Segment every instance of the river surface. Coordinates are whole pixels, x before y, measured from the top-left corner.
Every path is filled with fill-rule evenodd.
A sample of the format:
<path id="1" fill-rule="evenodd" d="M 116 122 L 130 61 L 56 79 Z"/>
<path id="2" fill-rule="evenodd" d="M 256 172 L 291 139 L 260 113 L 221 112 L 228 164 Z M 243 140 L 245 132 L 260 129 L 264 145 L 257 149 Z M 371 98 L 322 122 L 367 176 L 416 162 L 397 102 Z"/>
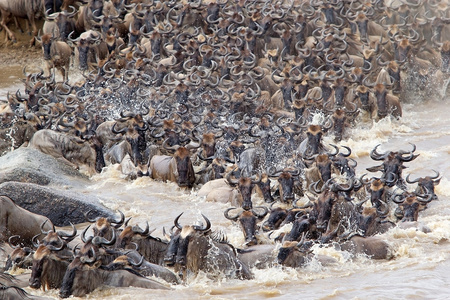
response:
<path id="1" fill-rule="evenodd" d="M 263 270 L 254 270 L 255 279 L 247 281 L 233 280 L 214 281 L 201 274 L 184 285 L 172 286 L 172 291 L 147 290 L 132 288 L 103 288 L 88 295 L 89 299 L 258 299 L 266 298 L 285 299 L 447 299 L 450 294 L 450 142 L 450 107 L 447 100 L 426 99 L 421 101 L 410 99 L 408 103 L 403 104 L 403 117 L 399 120 L 384 119 L 378 122 L 366 121 L 351 130 L 351 138 L 343 140 L 340 145 L 350 146 L 358 163 L 357 170 L 358 175 L 365 173 L 365 168 L 379 164 L 369 158 L 369 152 L 376 144 L 381 144 L 379 151 L 412 149 L 410 143 L 415 144 L 420 155 L 416 160 L 405 164 L 404 176 L 410 173 L 412 178 L 433 174 L 432 168 L 441 173 L 442 179 L 437 188 L 438 201 L 432 201 L 426 210 L 419 213 L 419 222 L 432 230 L 429 234 L 413 228 L 405 229 L 394 228 L 382 236 L 392 247 L 393 259 L 377 261 L 362 257 L 352 257 L 347 253 L 328 248 L 314 247 L 314 253 L 332 256 L 338 261 L 335 265 L 325 267 L 315 260 L 303 268 L 294 269 L 277 266 Z M 176 184 L 157 182 L 145 177 L 132 181 L 125 180 L 115 166 L 109 166 L 104 172 L 91 178 L 91 184 L 78 192 L 98 195 L 104 200 L 102 204 L 114 210 L 120 209 L 128 217 L 132 217 L 132 222 L 143 225 L 147 220 L 152 228 L 156 228 L 153 235 L 162 237 L 162 228 L 170 229 L 176 216 L 183 212 L 180 224 L 191 224 L 201 220 L 201 212 L 212 221 L 212 228 L 225 230 L 231 243 L 238 247 L 242 246 L 244 239 L 240 228 L 224 217 L 223 212 L 230 204 L 207 202 L 197 195 L 197 190 L 189 191 L 181 190 Z M 0 99 L 5 99 L 7 91 L 15 92 L 19 88 L 23 90 L 21 66 L 0 71 Z M 27 288 L 29 293 L 58 299 L 58 290 L 38 291 Z M 263 203 L 257 197 L 253 203 Z M 381 175 L 372 172 L 369 177 Z"/>

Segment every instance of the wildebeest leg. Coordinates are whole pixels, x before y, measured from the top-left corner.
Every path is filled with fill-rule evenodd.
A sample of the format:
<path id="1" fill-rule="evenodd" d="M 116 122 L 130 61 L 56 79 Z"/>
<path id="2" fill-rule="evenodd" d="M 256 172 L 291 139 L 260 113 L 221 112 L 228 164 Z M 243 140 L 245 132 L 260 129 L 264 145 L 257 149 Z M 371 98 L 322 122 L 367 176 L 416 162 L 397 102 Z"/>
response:
<path id="1" fill-rule="evenodd" d="M 8 12 L 4 10 L 0 10 L 1 14 L 1 20 L 0 24 L 5 30 L 6 31 L 5 42 L 6 44 L 8 41 L 8 37 L 13 41 L 11 42 L 16 43 L 16 38 L 15 36 L 10 29 L 6 25 L 9 20 L 10 20 L 11 14 Z"/>
<path id="2" fill-rule="evenodd" d="M 21 27 L 19 22 L 18 21 L 17 17 L 14 17 L 14 20 L 16 28 L 22 33 L 24 33 L 23 29 Z"/>
<path id="3" fill-rule="evenodd" d="M 32 39 L 30 41 L 30 47 L 34 46 L 36 43 L 36 37 L 38 33 L 37 27 L 36 26 L 35 19 L 33 18 L 29 18 L 28 20 L 31 24 L 31 26 L 33 30 L 32 35 Z"/>

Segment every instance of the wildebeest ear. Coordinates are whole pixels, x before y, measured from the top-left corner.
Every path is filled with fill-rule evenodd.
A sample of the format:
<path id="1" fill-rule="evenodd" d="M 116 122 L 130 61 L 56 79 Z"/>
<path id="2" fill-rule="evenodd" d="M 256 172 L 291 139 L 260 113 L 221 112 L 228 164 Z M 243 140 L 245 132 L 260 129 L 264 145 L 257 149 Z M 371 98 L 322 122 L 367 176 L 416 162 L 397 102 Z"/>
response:
<path id="1" fill-rule="evenodd" d="M 370 168 L 366 168 L 367 171 L 372 172 L 382 171 L 383 170 L 383 166 L 381 165 L 377 166 L 371 167 Z"/>

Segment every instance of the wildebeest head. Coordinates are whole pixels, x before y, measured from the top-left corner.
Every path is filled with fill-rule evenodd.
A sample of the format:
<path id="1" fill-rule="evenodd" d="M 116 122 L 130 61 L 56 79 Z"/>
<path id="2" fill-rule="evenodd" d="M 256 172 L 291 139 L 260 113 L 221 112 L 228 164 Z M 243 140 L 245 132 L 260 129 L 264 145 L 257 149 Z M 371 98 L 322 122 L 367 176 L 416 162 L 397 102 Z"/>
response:
<path id="1" fill-rule="evenodd" d="M 393 82 L 393 91 L 396 92 L 400 92 L 401 90 L 401 81 L 400 72 L 401 70 L 397 62 L 393 61 L 392 61 L 390 62 L 389 62 L 387 71 Z"/>
<path id="2" fill-rule="evenodd" d="M 8 241 L 9 245 L 13 250 L 8 256 L 7 260 L 5 264 L 5 272 L 14 268 L 23 268 L 23 269 L 31 267 L 32 263 L 32 259 L 33 251 L 31 248 L 13 244 L 13 239 L 21 237 L 17 235 L 12 235 L 14 236 L 9 237 Z"/>
<path id="3" fill-rule="evenodd" d="M 62 41 L 66 41 L 69 34 L 71 32 L 75 29 L 75 25 L 73 17 L 74 17 L 77 12 L 72 5 L 72 7 L 73 11 L 69 13 L 65 11 L 59 13 L 57 19 L 57 23 L 59 31 L 60 38 Z"/>
<path id="4" fill-rule="evenodd" d="M 306 233 L 309 229 L 311 224 L 308 215 L 304 214 L 295 219 L 291 230 L 287 235 L 286 233 L 284 240 L 287 241 L 298 241 L 302 235 Z"/>
<path id="5" fill-rule="evenodd" d="M 347 117 L 345 111 L 341 109 L 336 109 L 333 114 L 332 116 L 333 124 L 333 129 L 336 141 L 341 141 L 343 137 L 344 133 L 344 131 L 348 126 Z"/>
<path id="6" fill-rule="evenodd" d="M 287 203 L 292 202 L 295 198 L 294 192 L 295 178 L 297 176 L 299 176 L 299 170 L 291 171 L 286 170 L 286 171 L 281 172 L 278 177 L 279 187 L 281 202 Z"/>
<path id="7" fill-rule="evenodd" d="M 316 157 L 316 158 L 315 162 L 319 172 L 321 178 L 324 183 L 331 179 L 332 170 L 332 166 L 333 164 L 328 154 L 321 154 Z"/>
<path id="8" fill-rule="evenodd" d="M 224 159 L 222 158 L 216 158 L 212 161 L 211 166 L 213 173 L 212 179 L 218 179 L 223 178 L 223 176 L 225 172 L 225 167 L 226 167 L 225 163 L 226 163 Z"/>
<path id="9" fill-rule="evenodd" d="M 178 247 L 175 261 L 179 266 L 185 267 L 187 263 L 187 257 L 188 249 L 190 241 L 194 239 L 197 235 L 202 235 L 210 230 L 211 224 L 209 220 L 206 216 L 202 215 L 206 222 L 206 226 L 188 225 L 182 226 L 177 222 L 182 214 L 180 214 L 174 221 L 176 228 L 180 230 L 180 236 L 178 242 Z"/>
<path id="10" fill-rule="evenodd" d="M 229 172 L 226 177 L 227 181 L 230 185 L 235 186 L 237 185 L 239 191 L 242 197 L 242 207 L 244 210 L 248 210 L 252 209 L 252 204 L 251 197 L 253 189 L 255 184 L 258 184 L 261 180 L 261 176 L 258 176 L 258 179 L 251 178 L 247 177 L 241 177 L 237 179 L 233 176 L 233 172 Z"/>
<path id="11" fill-rule="evenodd" d="M 370 183 L 369 191 L 370 193 L 371 204 L 377 208 L 379 208 L 380 204 L 380 201 L 386 201 L 386 195 L 385 184 L 384 180 L 376 178 L 374 178 Z"/>
<path id="12" fill-rule="evenodd" d="M 320 125 L 309 125 L 307 132 L 307 148 L 305 154 L 305 156 L 311 156 L 317 154 L 319 154 L 322 146 L 322 139 L 323 133 L 322 129 Z"/>
<path id="13" fill-rule="evenodd" d="M 71 224 L 72 228 L 72 233 L 70 233 L 62 231 L 56 231 L 54 225 L 52 229 L 53 230 L 46 231 L 42 230 L 46 222 L 44 222 L 41 226 L 41 230 L 42 234 L 45 234 L 45 237 L 39 242 L 38 240 L 36 244 L 33 237 L 33 243 L 36 248 L 38 248 L 40 244 L 42 244 L 46 246 L 51 246 L 56 248 L 60 248 L 61 246 L 65 247 L 68 243 L 74 239 L 77 233 L 77 230 L 74 225 L 70 222 L 69 223 Z"/>
<path id="14" fill-rule="evenodd" d="M 386 98 L 387 94 L 387 90 L 384 84 L 380 83 L 376 85 L 375 86 L 374 88 L 376 100 L 377 101 L 378 115 L 379 118 L 383 118 L 387 116 L 389 113 L 389 107 L 388 102 Z"/>
<path id="15" fill-rule="evenodd" d="M 394 202 L 398 203 L 398 207 L 395 211 L 395 215 L 403 222 L 410 222 L 417 221 L 418 217 L 418 212 L 423 209 L 427 203 L 431 202 L 432 198 L 432 194 L 426 195 L 419 195 L 414 193 L 406 192 L 401 195 L 398 195 L 392 198 Z"/>
<path id="16" fill-rule="evenodd" d="M 183 147 L 179 147 L 174 154 L 178 176 L 177 177 L 177 184 L 181 187 L 187 187 L 191 188 L 195 182 L 195 175 L 192 163 L 190 159 L 190 152 L 187 148 Z"/>
<path id="17" fill-rule="evenodd" d="M 90 51 L 94 51 L 94 48 L 101 43 L 101 36 L 98 32 L 90 30 L 90 31 L 85 32 L 79 37 L 75 40 L 71 38 L 73 31 L 68 37 L 69 45 L 76 45 L 79 55 L 79 66 L 80 70 L 87 70 L 89 66 L 88 66 Z"/>
<path id="18" fill-rule="evenodd" d="M 333 182 L 332 178 L 325 183 L 320 191 L 316 190 L 318 182 L 314 183 L 314 192 L 319 192 L 320 194 L 318 198 L 314 202 L 314 206 L 312 211 L 310 215 L 310 221 L 315 222 L 318 230 L 323 231 L 327 230 L 329 221 L 331 217 L 334 204 L 339 200 L 339 193 L 346 193 L 352 190 L 354 186 L 352 180 L 349 185 L 344 185 Z"/>
<path id="19" fill-rule="evenodd" d="M 411 175 L 409 173 L 407 177 L 406 176 L 406 181 L 411 184 L 417 183 L 418 185 L 416 191 L 416 193 L 420 194 L 424 194 L 428 195 L 431 194 L 433 200 L 437 200 L 438 198 L 436 194 L 435 193 L 435 186 L 439 184 L 441 179 L 440 177 L 439 179 L 440 173 L 434 170 L 435 174 L 434 176 L 427 176 L 418 178 L 414 180 L 410 180 L 409 176 Z"/>
<path id="20" fill-rule="evenodd" d="M 278 263 L 285 266 L 294 268 L 299 267 L 305 264 L 309 250 L 310 244 L 305 242 L 305 235 L 304 233 L 300 242 L 294 241 L 287 241 L 283 242 L 282 246 L 279 250 L 277 257 Z"/>
<path id="21" fill-rule="evenodd" d="M 370 153 L 370 157 L 375 160 L 383 161 L 382 165 L 377 166 L 369 168 L 367 168 L 368 171 L 373 172 L 382 171 L 384 176 L 380 177 L 385 180 L 385 184 L 390 187 L 394 186 L 397 182 L 402 180 L 402 171 L 405 167 L 403 166 L 403 162 L 409 162 L 413 160 L 419 156 L 413 153 L 416 149 L 416 146 L 412 144 L 413 148 L 411 151 L 406 151 L 402 150 L 398 151 L 388 151 L 384 153 L 378 153 L 377 148 L 381 145 L 377 145 Z"/>
<path id="22" fill-rule="evenodd" d="M 34 254 L 33 257 L 32 273 L 30 279 L 29 278 L 30 287 L 37 289 L 41 287 L 41 286 L 45 289 L 55 288 L 59 288 L 62 282 L 63 276 L 68 264 L 69 264 L 65 257 L 60 257 L 57 252 L 63 249 L 64 245 L 63 243 L 59 248 L 49 245 L 40 245 Z"/>
<path id="23" fill-rule="evenodd" d="M 85 215 L 85 219 L 90 222 L 95 224 L 93 228 L 94 236 L 98 236 L 103 237 L 109 239 L 111 239 L 112 235 L 112 232 L 116 229 L 114 228 L 119 228 L 124 223 L 125 219 L 125 218 L 124 214 L 120 211 L 119 210 L 120 218 L 115 219 L 111 217 L 98 217 L 94 219 L 89 218 L 89 215 L 88 217 L 90 211 L 88 211 Z"/>
<path id="24" fill-rule="evenodd" d="M 374 207 L 364 207 L 361 214 L 359 215 L 358 226 L 363 236 L 369 236 L 373 235 L 376 231 L 376 225 L 378 213 L 377 209 Z M 386 214 L 389 210 L 385 210 Z M 387 206 L 385 203 L 383 205 Z"/>
<path id="25" fill-rule="evenodd" d="M 329 218 L 330 220 L 333 204 L 337 199 L 337 195 L 329 190 L 330 189 L 325 189 L 320 195 L 318 199 L 314 203 L 313 214 L 311 215 L 315 216 L 315 221 L 317 225 L 317 229 L 323 232 L 327 229 Z"/>
<path id="26" fill-rule="evenodd" d="M 346 153 L 339 152 L 338 154 L 332 157 L 333 166 L 343 175 L 346 174 L 347 178 L 351 178 L 355 176 L 355 169 L 357 165 L 357 163 L 354 159 L 350 158 L 348 158 L 351 154 L 351 150 L 350 148 L 346 146 L 341 146 L 348 150 L 348 152 Z"/>
<path id="27" fill-rule="evenodd" d="M 208 133 L 203 134 L 202 145 L 203 155 L 206 157 L 213 157 L 215 153 L 215 134 L 210 132 Z"/>
<path id="28" fill-rule="evenodd" d="M 94 251 L 90 251 L 89 254 L 83 255 L 77 255 L 71 263 L 67 266 L 62 282 L 59 295 L 62 298 L 66 298 L 71 295 L 78 296 L 84 295 L 92 291 L 98 287 L 102 282 L 101 276 L 96 276 L 95 273 L 99 265 L 97 262 L 96 255 Z"/>
<path id="29" fill-rule="evenodd" d="M 412 48 L 410 41 L 407 39 L 402 39 L 402 40 L 396 43 L 394 43 L 395 47 L 394 57 L 396 61 L 400 62 L 404 62 L 407 59 Z"/>
<path id="30" fill-rule="evenodd" d="M 283 208 L 279 207 L 278 207 L 271 210 L 269 216 L 265 222 L 263 223 L 262 227 L 264 231 L 274 230 L 279 228 L 281 223 L 282 223 L 288 214 L 287 210 Z"/>
<path id="31" fill-rule="evenodd" d="M 125 225 L 125 227 L 120 234 L 117 240 L 117 247 L 121 248 L 125 248 L 132 240 L 135 236 L 145 236 L 149 234 L 149 226 L 147 221 L 146 226 L 147 227 L 143 230 L 138 226 L 129 226 Z"/>
<path id="32" fill-rule="evenodd" d="M 50 60 L 52 59 L 51 54 L 51 47 L 54 40 L 54 39 L 51 34 L 46 34 L 41 37 L 41 42 L 43 51 L 43 55 L 45 60 Z"/>
<path id="33" fill-rule="evenodd" d="M 175 233 L 172 231 L 170 236 L 170 240 L 166 253 L 164 257 L 164 261 L 165 265 L 170 266 L 171 266 L 175 265 L 176 261 L 176 256 L 177 254 L 180 237 L 181 230 L 180 230 L 174 226 L 176 229 Z"/>
<path id="34" fill-rule="evenodd" d="M 271 183 L 270 179 L 267 174 L 264 173 L 262 176 L 261 181 L 257 184 L 262 193 L 264 199 L 266 203 L 272 203 L 274 200 L 273 195 L 272 197 L 270 183 Z"/>
<path id="35" fill-rule="evenodd" d="M 369 90 L 366 86 L 360 85 L 356 88 L 357 94 L 361 102 L 361 108 L 366 111 L 371 112 L 371 105 L 369 95 Z"/>
<path id="36" fill-rule="evenodd" d="M 142 154 L 145 150 L 146 146 L 145 136 L 145 132 L 148 128 L 148 124 L 145 122 L 143 122 L 143 126 L 139 126 L 136 122 L 131 122 L 134 123 L 128 126 L 118 130 L 116 128 L 117 122 L 112 126 L 111 131 L 115 134 L 124 134 L 127 141 L 131 147 L 131 155 L 134 165 L 137 166 L 143 163 Z"/>
<path id="37" fill-rule="evenodd" d="M 254 207 L 254 208 L 250 210 L 244 210 L 234 215 L 230 215 L 230 210 L 234 210 L 238 209 L 234 207 L 228 209 L 224 212 L 224 216 L 228 219 L 234 221 L 238 220 L 244 233 L 245 245 L 249 246 L 256 245 L 257 243 L 256 233 L 257 229 L 257 224 L 258 220 L 262 220 L 266 216 L 268 212 L 267 208 L 263 206 Z"/>

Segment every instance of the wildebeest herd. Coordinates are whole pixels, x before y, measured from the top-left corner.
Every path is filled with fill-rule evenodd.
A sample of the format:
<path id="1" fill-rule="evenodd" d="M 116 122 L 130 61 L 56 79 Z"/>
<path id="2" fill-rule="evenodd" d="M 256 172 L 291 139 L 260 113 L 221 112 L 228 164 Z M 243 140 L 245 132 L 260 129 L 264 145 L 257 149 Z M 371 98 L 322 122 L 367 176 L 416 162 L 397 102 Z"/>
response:
<path id="1" fill-rule="evenodd" d="M 382 176 L 356 175 L 356 165 L 349 147 L 324 144 L 323 136 L 329 135 L 337 144 L 351 136 L 349 128 L 362 122 L 402 116 L 402 103 L 414 94 L 430 97 L 444 97 L 450 62 L 450 34 L 447 2 L 438 1 L 385 1 L 381 0 L 323 1 L 230 1 L 160 1 L 88 0 L 82 1 L 0 0 L 3 27 L 11 40 L 16 39 L 7 26 L 8 19 L 27 18 L 34 31 L 33 39 L 42 45 L 45 71 L 30 73 L 24 68 L 25 91 L 9 94 L 1 109 L 0 149 L 2 153 L 24 146 L 32 147 L 61 160 L 92 175 L 111 164 L 119 164 L 122 173 L 132 180 L 140 176 L 175 182 L 182 188 L 195 189 L 209 201 L 229 202 L 232 206 L 224 212 L 226 218 L 241 225 L 245 240 L 244 248 L 236 248 L 228 242 L 225 233 L 212 231 L 210 219 L 204 215 L 204 224 L 180 226 L 180 214 L 170 231 L 160 238 L 152 236 L 148 227 L 130 226 L 122 213 L 119 219 L 85 217 L 93 223 L 93 236 L 86 237 L 87 229 L 78 236 L 75 226 L 72 233 L 57 230 L 49 220 L 18 207 L 5 195 L 1 197 L 0 239 L 9 242 L 11 252 L 5 269 L 14 267 L 31 268 L 30 287 L 59 288 L 61 297 L 85 295 L 101 285 L 164 288 L 168 287 L 145 276 L 154 276 L 173 285 L 186 279 L 186 275 L 203 271 L 213 276 L 223 274 L 231 278 L 251 279 L 251 268 L 265 268 L 276 264 L 299 268 L 314 257 L 311 249 L 315 244 L 332 245 L 355 254 L 364 254 L 375 259 L 389 259 L 393 255 L 388 243 L 378 236 L 401 223 L 417 221 L 419 212 L 437 197 L 433 189 L 439 182 L 439 173 L 417 179 L 403 178 L 404 164 L 417 158 L 416 149 L 380 152 L 379 145 L 370 151 L 370 157 L 382 164 L 366 169 L 370 172 L 381 172 Z M 84 72 L 81 80 L 75 80 L 68 75 L 71 64 Z M 27 229 L 13 221 L 17 216 L 34 220 Z M 40 14 L 46 19 L 40 32 L 33 23 Z M 13 284 L 7 275 L 2 275 L 3 293 Z M 258 240 L 258 230 L 268 232 L 270 243 Z M 292 224 L 291 231 L 273 234 L 285 224 Z M 63 81 L 57 83 L 54 69 L 60 69 Z M 330 258 L 320 257 L 323 264 L 332 262 Z M 257 198 L 265 205 L 252 205 Z"/>

